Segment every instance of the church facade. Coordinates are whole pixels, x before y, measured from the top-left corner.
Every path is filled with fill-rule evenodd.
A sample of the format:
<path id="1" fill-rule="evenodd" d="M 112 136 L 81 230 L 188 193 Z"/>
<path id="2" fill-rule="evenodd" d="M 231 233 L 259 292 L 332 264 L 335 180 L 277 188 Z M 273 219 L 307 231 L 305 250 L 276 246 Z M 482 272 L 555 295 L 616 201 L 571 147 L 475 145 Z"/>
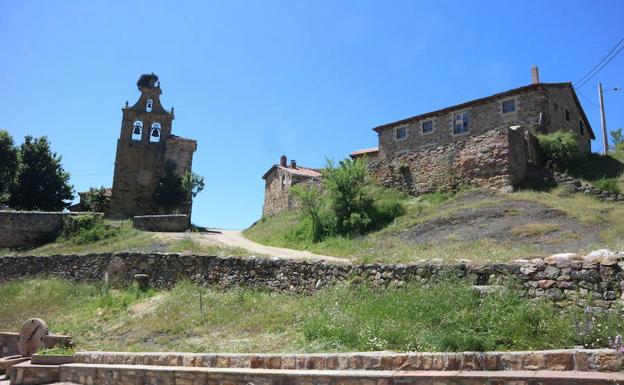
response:
<path id="1" fill-rule="evenodd" d="M 165 206 L 157 202 L 156 191 L 163 178 L 180 178 L 192 169 L 193 154 L 197 148 L 196 140 L 183 138 L 172 134 L 172 123 L 174 119 L 174 109 L 166 110 L 161 103 L 160 97 L 162 93 L 157 75 L 152 74 L 141 75 L 137 85 L 141 94 L 137 102 L 130 107 L 127 102 L 122 111 L 122 120 L 120 136 L 117 142 L 114 176 L 110 206 L 107 215 L 112 218 L 127 218 L 139 215 L 169 214 L 174 213 L 189 214 L 191 210 L 191 202 L 182 202 L 178 204 Z"/>

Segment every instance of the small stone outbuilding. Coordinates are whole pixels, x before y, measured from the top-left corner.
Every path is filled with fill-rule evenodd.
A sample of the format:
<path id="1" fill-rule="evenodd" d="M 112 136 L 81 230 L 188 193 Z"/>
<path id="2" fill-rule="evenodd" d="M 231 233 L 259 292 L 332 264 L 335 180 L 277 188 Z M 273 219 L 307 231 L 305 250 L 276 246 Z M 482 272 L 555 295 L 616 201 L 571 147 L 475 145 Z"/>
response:
<path id="1" fill-rule="evenodd" d="M 288 164 L 286 155 L 281 155 L 279 163 L 272 166 L 262 177 L 265 181 L 265 194 L 262 214 L 270 216 L 275 215 L 283 211 L 292 209 L 298 206 L 296 200 L 288 190 L 293 186 L 301 183 L 320 184 L 321 172 L 317 169 L 299 166 L 294 159 Z"/>

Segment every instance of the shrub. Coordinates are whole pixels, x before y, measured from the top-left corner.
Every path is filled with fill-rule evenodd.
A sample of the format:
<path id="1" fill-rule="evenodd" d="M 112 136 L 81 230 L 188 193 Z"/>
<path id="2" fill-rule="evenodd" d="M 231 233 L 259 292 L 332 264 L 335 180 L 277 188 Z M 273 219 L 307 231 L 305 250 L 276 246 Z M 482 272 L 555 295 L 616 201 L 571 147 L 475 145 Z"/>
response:
<path id="1" fill-rule="evenodd" d="M 300 204 L 305 217 L 310 220 L 312 238 L 316 243 L 328 235 L 357 236 L 381 228 L 392 221 L 398 216 L 403 214 L 404 210 L 401 201 L 405 199 L 405 194 L 396 191 L 375 186 L 368 180 L 368 172 L 365 164 L 360 160 L 354 160 L 346 158 L 336 166 L 329 159 L 323 172 L 323 192 L 315 186 L 303 185 L 292 186 L 291 191 Z M 296 228 L 297 234 L 297 239 L 301 239 L 303 227 Z"/>
<path id="2" fill-rule="evenodd" d="M 85 194 L 83 203 L 86 211 L 97 212 L 104 212 L 107 208 L 110 202 L 110 198 L 107 194 L 107 189 L 103 186 L 99 188 L 90 188 L 88 192 Z"/>
<path id="3" fill-rule="evenodd" d="M 578 154 L 578 143 L 577 138 L 573 133 L 558 131 L 553 133 L 545 135 L 537 135 L 538 143 L 547 164 L 558 169 L 566 169 L 568 165 Z"/>
<path id="4" fill-rule="evenodd" d="M 608 191 L 613 193 L 620 194 L 621 192 L 618 183 L 617 179 L 613 178 L 602 178 L 591 182 L 593 185 L 598 188 L 602 190 Z"/>
<path id="5" fill-rule="evenodd" d="M 101 216 L 89 214 L 85 214 L 87 215 L 67 216 L 64 221 L 62 233 L 62 237 L 69 242 L 76 244 L 83 244 L 95 242 L 104 239 L 112 237 L 117 233 L 117 229 L 107 226 Z"/>

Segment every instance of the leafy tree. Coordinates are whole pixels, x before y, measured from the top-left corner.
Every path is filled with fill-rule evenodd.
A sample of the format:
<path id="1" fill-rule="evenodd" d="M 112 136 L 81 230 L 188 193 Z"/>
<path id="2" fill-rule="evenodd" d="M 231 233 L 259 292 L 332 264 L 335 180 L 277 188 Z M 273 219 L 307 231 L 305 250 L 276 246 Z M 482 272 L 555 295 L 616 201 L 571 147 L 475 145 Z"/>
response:
<path id="1" fill-rule="evenodd" d="M 327 160 L 326 165 L 322 171 L 323 181 L 323 187 L 322 192 L 317 186 L 295 185 L 290 190 L 300 203 L 304 215 L 310 218 L 312 223 L 313 241 L 319 241 L 327 235 L 334 235 L 357 236 L 381 227 L 403 213 L 403 208 L 396 194 L 383 194 L 378 187 L 373 186 L 368 179 L 368 171 L 365 163 L 361 160 L 354 160 L 347 158 L 335 166 L 331 160 Z"/>
<path id="2" fill-rule="evenodd" d="M 183 202 L 186 196 L 186 193 L 183 188 L 181 178 L 175 174 L 176 163 L 170 160 L 165 163 L 165 175 L 160 179 L 155 192 L 155 200 L 159 205 L 170 208 Z"/>
<path id="3" fill-rule="evenodd" d="M 547 164 L 558 169 L 565 170 L 573 159 L 578 156 L 578 141 L 577 136 L 569 132 L 557 131 L 553 133 L 544 135 L 537 135 L 538 143 Z"/>
<path id="4" fill-rule="evenodd" d="M 610 131 L 611 141 L 612 139 L 612 144 L 611 149 L 616 150 L 624 149 L 624 135 L 623 130 L 622 128 L 618 128 L 617 130 Z"/>
<path id="5" fill-rule="evenodd" d="M 197 196 L 205 187 L 204 178 L 201 176 L 192 172 L 186 172 L 181 179 L 182 188 L 186 195 L 187 202 L 191 202 L 193 198 Z"/>
<path id="6" fill-rule="evenodd" d="M 309 184 L 299 184 L 291 187 L 289 190 L 301 204 L 301 208 L 304 214 L 310 218 L 312 222 L 313 241 L 317 242 L 321 241 L 324 234 L 322 221 L 321 220 L 321 216 L 322 194 L 320 190 L 317 186 Z"/>
<path id="7" fill-rule="evenodd" d="M 367 181 L 367 167 L 361 160 L 353 160 L 348 158 L 339 162 L 337 167 L 331 160 L 327 160 L 325 168 L 322 172 L 324 185 L 326 189 L 331 209 L 335 217 L 335 226 L 337 234 L 346 235 L 361 235 L 374 226 L 371 216 L 373 209 L 373 200 L 366 191 Z"/>
<path id="8" fill-rule="evenodd" d="M 18 150 L 14 145 L 12 136 L 5 130 L 0 130 L 0 205 L 7 203 L 9 201 L 10 193 L 10 187 L 14 184 L 18 169 L 19 163 Z"/>
<path id="9" fill-rule="evenodd" d="M 34 138 L 26 135 L 24 143 L 20 146 L 19 153 L 20 164 L 15 182 L 11 189 L 10 206 L 17 209 L 30 210 L 57 211 L 68 207 L 73 196 L 73 186 L 69 184 L 69 174 L 63 168 L 61 164 L 62 157 L 51 151 L 50 144 L 45 136 L 40 138 Z"/>
<path id="10" fill-rule="evenodd" d="M 105 212 L 110 202 L 110 198 L 107 194 L 107 189 L 103 186 L 99 188 L 90 188 L 88 192 L 85 194 L 84 201 L 82 202 L 86 211 L 97 212 Z"/>

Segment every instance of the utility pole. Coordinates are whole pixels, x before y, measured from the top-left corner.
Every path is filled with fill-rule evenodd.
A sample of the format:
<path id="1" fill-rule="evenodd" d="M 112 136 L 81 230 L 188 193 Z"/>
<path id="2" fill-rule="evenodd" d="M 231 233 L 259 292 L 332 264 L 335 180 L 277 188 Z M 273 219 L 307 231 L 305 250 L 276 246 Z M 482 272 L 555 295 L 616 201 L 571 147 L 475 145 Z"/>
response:
<path id="1" fill-rule="evenodd" d="M 608 151 L 608 141 L 606 123 L 603 96 L 603 91 L 601 82 L 599 82 L 598 85 L 599 100 L 599 104 L 601 115 L 601 124 L 603 136 L 603 154 L 606 155 Z"/>

